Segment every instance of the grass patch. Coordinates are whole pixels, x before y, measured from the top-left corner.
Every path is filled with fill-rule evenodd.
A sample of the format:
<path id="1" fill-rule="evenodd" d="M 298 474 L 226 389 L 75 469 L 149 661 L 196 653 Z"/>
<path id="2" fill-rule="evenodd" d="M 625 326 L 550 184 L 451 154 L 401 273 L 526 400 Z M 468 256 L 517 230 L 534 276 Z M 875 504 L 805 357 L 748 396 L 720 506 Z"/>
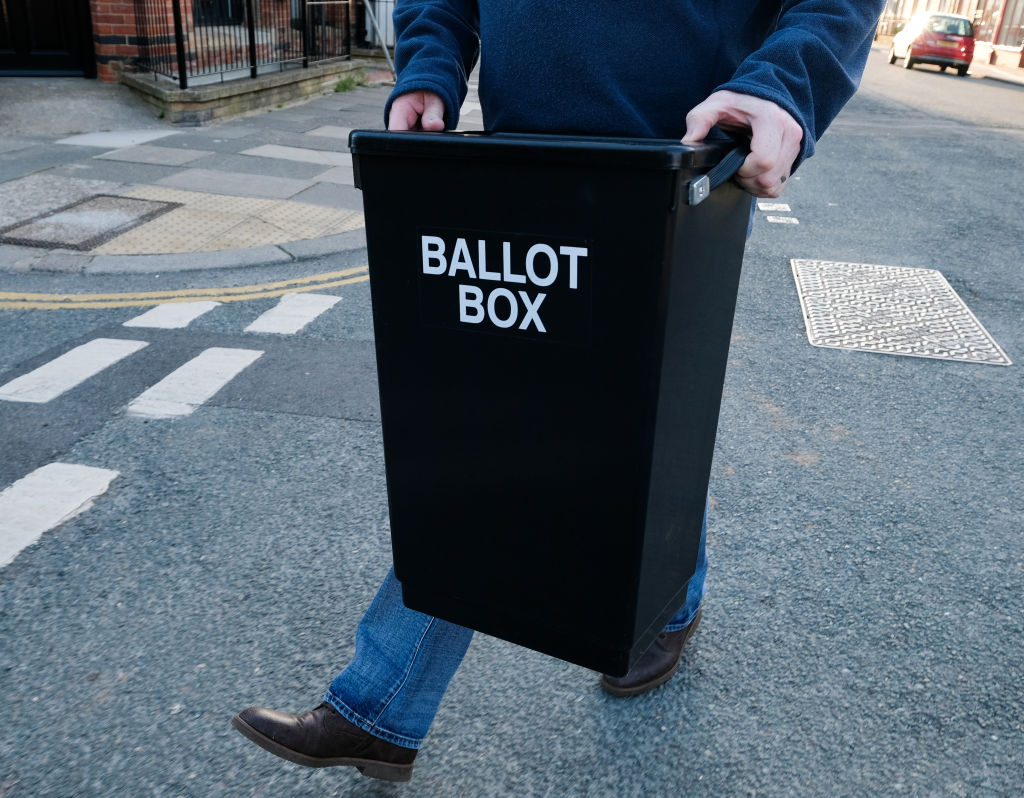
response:
<path id="1" fill-rule="evenodd" d="M 335 93 L 341 93 L 350 91 L 362 85 L 362 76 L 361 72 L 355 71 L 351 71 L 339 78 L 334 88 Z"/>

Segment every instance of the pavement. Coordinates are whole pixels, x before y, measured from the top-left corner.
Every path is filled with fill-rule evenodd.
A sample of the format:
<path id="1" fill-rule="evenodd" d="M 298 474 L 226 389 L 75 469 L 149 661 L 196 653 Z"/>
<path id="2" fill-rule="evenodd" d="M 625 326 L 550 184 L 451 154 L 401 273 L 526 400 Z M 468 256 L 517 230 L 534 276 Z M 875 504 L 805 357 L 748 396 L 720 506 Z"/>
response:
<path id="1" fill-rule="evenodd" d="M 80 273 L 147 273 L 267 265 L 305 259 L 365 246 L 362 207 L 347 146 L 348 132 L 360 128 L 380 129 L 389 86 L 362 87 L 260 112 L 205 127 L 177 127 L 156 118 L 154 110 L 125 87 L 72 78 L 0 78 L 0 271 Z M 1024 70 L 974 63 L 972 77 L 1024 85 Z M 482 128 L 479 106 L 472 94 L 463 110 L 462 127 Z"/>
<path id="2" fill-rule="evenodd" d="M 382 128 L 382 110 L 391 87 L 384 85 L 322 95 L 287 107 L 276 107 L 206 127 L 176 127 L 154 116 L 156 112 L 124 87 L 76 79 L 0 79 L 0 272 L 142 273 L 272 264 L 304 259 L 365 246 L 361 195 L 355 185 L 347 138 L 353 128 Z"/>

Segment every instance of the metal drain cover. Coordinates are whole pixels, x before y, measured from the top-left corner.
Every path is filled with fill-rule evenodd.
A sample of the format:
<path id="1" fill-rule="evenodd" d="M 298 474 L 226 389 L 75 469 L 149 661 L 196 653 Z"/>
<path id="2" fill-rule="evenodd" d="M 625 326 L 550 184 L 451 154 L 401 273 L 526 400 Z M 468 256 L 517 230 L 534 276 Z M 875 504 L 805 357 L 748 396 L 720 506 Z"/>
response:
<path id="1" fill-rule="evenodd" d="M 999 365 L 1011 365 L 1011 361 L 941 274 L 937 270 L 814 260 L 793 259 L 791 263 L 810 343 L 816 346 Z"/>
<path id="2" fill-rule="evenodd" d="M 0 242 L 25 246 L 53 249 L 89 250 L 180 205 L 176 203 L 99 194 L 47 212 L 31 219 L 0 229 Z"/>

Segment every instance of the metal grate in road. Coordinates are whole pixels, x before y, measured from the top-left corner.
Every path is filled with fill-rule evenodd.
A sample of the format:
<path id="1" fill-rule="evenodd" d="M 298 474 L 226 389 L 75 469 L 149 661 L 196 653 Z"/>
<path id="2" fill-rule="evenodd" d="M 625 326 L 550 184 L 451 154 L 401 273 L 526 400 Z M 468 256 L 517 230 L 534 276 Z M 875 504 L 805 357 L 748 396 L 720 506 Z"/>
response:
<path id="1" fill-rule="evenodd" d="M 791 263 L 810 343 L 815 346 L 999 365 L 1011 365 L 1011 361 L 941 274 L 937 270 L 815 260 L 792 259 Z"/>

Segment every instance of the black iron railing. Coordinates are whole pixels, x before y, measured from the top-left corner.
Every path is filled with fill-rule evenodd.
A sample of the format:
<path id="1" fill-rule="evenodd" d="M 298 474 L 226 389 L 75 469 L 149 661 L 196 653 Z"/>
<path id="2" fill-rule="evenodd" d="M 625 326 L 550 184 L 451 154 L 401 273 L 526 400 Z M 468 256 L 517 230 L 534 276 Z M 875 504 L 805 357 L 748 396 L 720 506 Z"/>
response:
<path id="1" fill-rule="evenodd" d="M 350 0 L 134 0 L 139 46 L 138 68 L 176 80 L 183 90 L 192 84 L 261 74 L 290 67 L 303 67 L 315 62 L 351 57 L 351 17 Z"/>

